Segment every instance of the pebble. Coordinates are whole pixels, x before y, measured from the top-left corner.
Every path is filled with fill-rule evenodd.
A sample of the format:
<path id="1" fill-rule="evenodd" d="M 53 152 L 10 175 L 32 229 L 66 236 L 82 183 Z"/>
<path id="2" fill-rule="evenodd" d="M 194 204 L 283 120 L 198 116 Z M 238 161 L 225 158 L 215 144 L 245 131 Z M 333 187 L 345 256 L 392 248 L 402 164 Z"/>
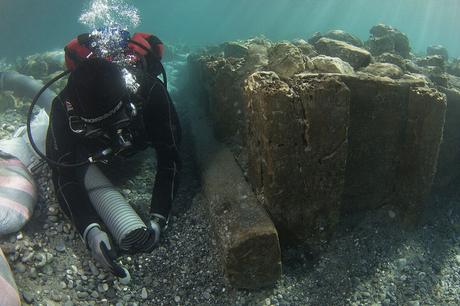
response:
<path id="1" fill-rule="evenodd" d="M 36 261 L 38 261 L 36 265 L 38 267 L 43 267 L 45 266 L 47 262 L 46 255 L 42 253 L 37 253 L 34 258 L 35 258 Z"/>
<path id="2" fill-rule="evenodd" d="M 62 301 L 62 296 L 58 293 L 53 291 L 51 295 L 51 299 L 56 302 L 58 302 Z"/>
<path id="3" fill-rule="evenodd" d="M 72 301 L 67 301 L 62 305 L 65 306 L 73 306 L 74 305 Z"/>
<path id="4" fill-rule="evenodd" d="M 92 261 L 90 261 L 89 264 L 89 268 L 92 274 L 95 276 L 99 275 L 99 271 L 98 269 Z"/>
<path id="5" fill-rule="evenodd" d="M 56 245 L 55 250 L 56 248 L 56 251 L 60 252 L 64 252 L 66 248 L 65 245 L 64 241 L 63 240 L 59 240 Z"/>
<path id="6" fill-rule="evenodd" d="M 269 306 L 271 303 L 271 302 L 270 298 L 266 298 L 265 301 L 265 305 Z"/>
<path id="7" fill-rule="evenodd" d="M 400 258 L 399 260 L 398 258 L 397 264 L 400 269 L 404 268 L 407 264 L 407 259 L 405 258 Z"/>
<path id="8" fill-rule="evenodd" d="M 109 288 L 108 284 L 104 283 L 103 284 L 99 284 L 98 287 L 98 291 L 101 293 L 106 292 Z"/>
<path id="9" fill-rule="evenodd" d="M 55 223 L 60 219 L 56 216 L 52 215 L 48 217 L 48 220 L 51 222 Z"/>
<path id="10" fill-rule="evenodd" d="M 35 297 L 33 292 L 26 291 L 22 292 L 22 294 L 23 297 L 25 302 L 29 304 L 33 303 Z"/>
<path id="11" fill-rule="evenodd" d="M 175 302 L 178 303 L 179 303 L 181 299 L 180 296 L 175 296 L 174 299 Z"/>
<path id="12" fill-rule="evenodd" d="M 36 279 L 38 276 L 37 271 L 35 267 L 32 267 L 30 270 L 29 277 L 32 279 Z"/>
<path id="13" fill-rule="evenodd" d="M 420 304 L 421 303 L 417 300 L 413 300 L 415 301 L 409 301 L 408 304 L 410 306 L 419 306 Z"/>
<path id="14" fill-rule="evenodd" d="M 25 265 L 21 263 L 17 263 L 15 266 L 15 271 L 18 273 L 24 273 L 26 271 L 26 267 Z"/>
<path id="15" fill-rule="evenodd" d="M 78 293 L 77 291 L 77 297 L 80 299 L 86 299 L 89 295 L 88 293 L 83 291 L 84 292 L 79 291 Z"/>
<path id="16" fill-rule="evenodd" d="M 92 291 L 91 296 L 94 298 L 98 298 L 99 296 L 98 292 L 96 291 Z"/>
<path id="17" fill-rule="evenodd" d="M 456 255 L 455 258 L 456 261 L 459 265 L 460 263 L 460 255 Z"/>
<path id="18" fill-rule="evenodd" d="M 15 127 L 11 125 L 7 127 L 6 130 L 11 133 L 15 132 Z"/>
<path id="19" fill-rule="evenodd" d="M 148 293 L 146 288 L 144 288 L 146 287 L 142 288 L 141 294 L 141 298 L 145 300 L 146 299 L 148 298 Z"/>
<path id="20" fill-rule="evenodd" d="M 29 253 L 20 260 L 24 263 L 28 262 L 33 258 L 34 254 L 34 252 L 31 252 Z"/>
<path id="21" fill-rule="evenodd" d="M 394 219 L 396 217 L 396 213 L 394 211 L 390 210 L 389 209 L 388 214 L 391 219 Z"/>

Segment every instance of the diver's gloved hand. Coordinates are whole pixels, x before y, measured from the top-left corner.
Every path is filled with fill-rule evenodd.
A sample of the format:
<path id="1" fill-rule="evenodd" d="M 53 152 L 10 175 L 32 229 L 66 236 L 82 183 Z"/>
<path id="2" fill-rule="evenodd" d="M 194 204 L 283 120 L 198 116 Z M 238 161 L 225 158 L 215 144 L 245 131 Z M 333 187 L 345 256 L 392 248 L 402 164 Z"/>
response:
<path id="1" fill-rule="evenodd" d="M 161 233 L 165 231 L 167 228 L 169 219 L 160 214 L 152 213 L 150 216 L 150 220 L 148 224 L 147 224 L 154 233 L 155 241 L 155 245 L 159 243 L 161 235 Z"/>
<path id="2" fill-rule="evenodd" d="M 123 279 L 127 279 L 129 277 L 129 273 L 126 269 L 116 262 L 117 256 L 115 249 L 112 246 L 109 238 L 106 232 L 102 231 L 98 224 L 91 224 L 86 228 L 84 235 L 84 239 L 94 259 L 99 263 L 105 268 L 108 269 L 116 276 Z"/>

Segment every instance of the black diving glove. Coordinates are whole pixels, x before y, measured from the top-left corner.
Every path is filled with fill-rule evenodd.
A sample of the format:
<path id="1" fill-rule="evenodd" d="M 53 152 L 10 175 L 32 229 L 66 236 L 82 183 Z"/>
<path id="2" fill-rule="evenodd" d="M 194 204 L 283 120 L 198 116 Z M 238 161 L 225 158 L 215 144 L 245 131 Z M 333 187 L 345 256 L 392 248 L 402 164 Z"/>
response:
<path id="1" fill-rule="evenodd" d="M 150 216 L 150 220 L 148 224 L 151 230 L 155 233 L 154 238 L 155 236 L 155 244 L 158 244 L 160 240 L 161 234 L 163 232 L 167 229 L 169 218 L 167 218 L 159 214 L 153 213 Z"/>
<path id="2" fill-rule="evenodd" d="M 98 224 L 91 224 L 85 231 L 84 238 L 89 249 L 94 259 L 105 268 L 110 270 L 114 275 L 122 279 L 122 282 L 129 282 L 130 276 L 128 270 L 116 262 L 117 256 L 115 249 L 112 246 L 109 238 L 106 232 L 102 231 Z"/>

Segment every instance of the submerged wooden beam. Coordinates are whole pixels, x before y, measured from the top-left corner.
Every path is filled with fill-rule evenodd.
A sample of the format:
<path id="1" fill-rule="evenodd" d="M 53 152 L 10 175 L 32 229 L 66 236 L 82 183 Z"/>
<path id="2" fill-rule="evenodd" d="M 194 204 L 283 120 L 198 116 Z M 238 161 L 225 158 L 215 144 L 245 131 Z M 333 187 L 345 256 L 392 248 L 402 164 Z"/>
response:
<path id="1" fill-rule="evenodd" d="M 202 110 L 197 105 L 190 105 L 189 113 L 194 139 L 196 156 L 201 170 L 202 183 L 204 195 L 208 203 L 209 219 L 217 241 L 225 276 L 231 285 L 237 288 L 256 288 L 273 285 L 281 276 L 281 254 L 277 231 L 267 212 L 257 200 L 252 190 L 246 181 L 241 169 L 236 162 L 232 153 L 226 146 L 215 141 L 212 131 Z"/>

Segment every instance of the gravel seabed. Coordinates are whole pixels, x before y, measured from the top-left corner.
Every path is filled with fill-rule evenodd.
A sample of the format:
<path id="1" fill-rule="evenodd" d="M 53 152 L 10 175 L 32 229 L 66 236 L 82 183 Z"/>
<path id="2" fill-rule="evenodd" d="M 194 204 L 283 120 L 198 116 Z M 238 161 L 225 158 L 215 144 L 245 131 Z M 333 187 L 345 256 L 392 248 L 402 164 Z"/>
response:
<path id="1" fill-rule="evenodd" d="M 25 304 L 40 305 L 277 305 L 460 305 L 460 192 L 455 192 L 432 195 L 423 220 L 415 229 L 407 230 L 400 226 L 398 211 L 387 206 L 360 217 L 359 223 L 351 229 L 345 223 L 339 226 L 337 233 L 324 247 L 320 256 L 314 256 L 304 247 L 283 247 L 283 276 L 274 287 L 251 291 L 234 289 L 225 282 L 217 254 L 217 248 L 206 215 L 206 204 L 200 191 L 199 175 L 191 152 L 192 142 L 189 133 L 188 118 L 182 118 L 185 137 L 182 148 L 184 163 L 181 186 L 177 198 L 171 224 L 159 247 L 150 254 L 127 255 L 120 257 L 131 273 L 132 282 L 125 286 L 94 264 L 81 239 L 74 231 L 70 222 L 61 214 L 51 186 L 49 169 L 45 169 L 37 176 L 40 192 L 40 198 L 32 220 L 18 233 L 0 239 L 0 244 L 8 259 Z M 114 182 L 141 216 L 148 210 L 155 166 L 154 151 L 145 151 L 136 159 L 109 170 L 109 175 L 118 177 Z M 12 131 L 21 121 L 16 112 L 0 113 L 1 137 L 10 137 Z M 121 178 L 120 171 L 126 174 Z"/>

